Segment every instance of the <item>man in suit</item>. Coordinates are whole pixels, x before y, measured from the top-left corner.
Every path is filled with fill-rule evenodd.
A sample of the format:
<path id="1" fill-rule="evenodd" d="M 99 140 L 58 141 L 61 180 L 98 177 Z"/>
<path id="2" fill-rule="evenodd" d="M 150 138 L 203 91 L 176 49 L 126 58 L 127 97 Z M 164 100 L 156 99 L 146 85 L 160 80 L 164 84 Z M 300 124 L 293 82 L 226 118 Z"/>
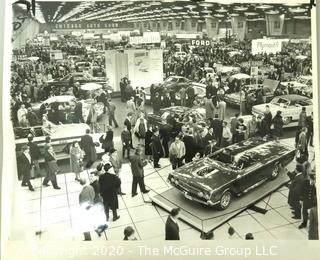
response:
<path id="1" fill-rule="evenodd" d="M 22 148 L 22 153 L 20 157 L 19 155 L 17 162 L 18 160 L 19 169 L 23 176 L 22 184 L 23 188 L 24 186 L 28 186 L 30 191 L 34 191 L 34 189 L 30 181 L 31 175 L 30 177 L 30 173 L 32 168 L 32 160 L 30 154 L 30 150 L 29 146 L 25 145 Z"/>
<path id="2" fill-rule="evenodd" d="M 27 144 L 30 150 L 30 154 L 32 162 L 33 162 L 34 168 L 31 175 L 33 175 L 32 177 L 38 176 L 37 177 L 41 175 L 39 163 L 39 161 L 41 154 L 40 150 L 38 146 L 38 144 L 33 142 L 33 136 L 34 135 L 30 134 L 28 136 L 28 144 Z"/>
<path id="3" fill-rule="evenodd" d="M 177 222 L 179 216 L 180 210 L 179 208 L 175 208 L 171 210 L 170 214 L 167 219 L 165 226 L 165 240 L 180 240 L 179 230 L 179 226 Z"/>
<path id="4" fill-rule="evenodd" d="M 133 175 L 132 188 L 132 197 L 136 196 L 137 194 L 137 186 L 139 183 L 140 191 L 145 194 L 149 192 L 150 191 L 145 188 L 144 177 L 144 171 L 143 167 L 147 165 L 147 161 L 141 160 L 142 150 L 138 148 L 139 149 L 136 149 L 135 153 L 130 159 L 132 175 Z"/>
<path id="5" fill-rule="evenodd" d="M 315 174 L 313 170 L 303 181 L 301 189 L 301 193 L 300 197 L 302 202 L 302 214 L 303 220 L 301 224 L 300 224 L 298 228 L 301 229 L 307 227 L 308 217 L 308 210 L 314 206 L 315 205 L 316 197 L 315 175 Z"/>
<path id="6" fill-rule="evenodd" d="M 95 146 L 96 146 L 92 138 L 89 134 L 90 134 L 90 129 L 87 129 L 85 135 L 81 137 L 81 139 L 80 144 L 85 153 L 85 155 L 86 167 L 89 168 L 97 159 L 97 155 Z"/>
<path id="7" fill-rule="evenodd" d="M 119 206 L 118 199 L 118 192 L 121 184 L 121 180 L 115 175 L 110 173 L 109 171 L 112 167 L 112 165 L 108 163 L 107 162 L 104 166 L 104 168 L 105 174 L 101 175 L 100 174 L 99 181 L 100 193 L 103 199 L 103 200 L 105 211 L 107 222 L 109 219 L 109 210 L 111 209 L 113 213 L 113 221 L 115 221 L 119 219 L 121 217 L 117 215 L 117 210 Z"/>
<path id="8" fill-rule="evenodd" d="M 159 129 L 154 129 L 154 134 L 152 138 L 151 139 L 152 150 L 153 158 L 154 168 L 160 168 L 159 162 L 160 158 L 164 155 L 164 153 L 159 134 Z"/>
<path id="9" fill-rule="evenodd" d="M 221 145 L 222 135 L 222 119 L 221 121 L 218 117 L 218 114 L 216 114 L 214 119 L 212 121 L 211 127 L 213 128 L 213 132 L 215 139 L 216 141 L 217 139 L 217 145 L 219 146 Z"/>
<path id="10" fill-rule="evenodd" d="M 127 115 L 126 120 L 125 118 L 124 124 L 127 128 L 128 132 L 129 130 L 130 136 L 130 148 L 133 149 L 134 149 L 132 142 L 132 134 L 131 129 L 132 131 L 132 126 L 131 122 L 133 114 L 134 113 L 130 112 Z"/>
<path id="11" fill-rule="evenodd" d="M 313 111 L 310 116 L 308 116 L 306 120 L 307 132 L 307 143 L 309 143 L 313 148 Z"/>
<path id="12" fill-rule="evenodd" d="M 45 186 L 49 186 L 48 182 L 51 181 L 52 185 L 53 185 L 54 189 L 61 189 L 57 184 L 56 173 L 60 171 L 55 157 L 56 157 L 52 146 L 48 146 L 44 154 L 45 161 L 47 168 L 47 173 L 45 179 L 44 177 L 43 185 Z"/>
<path id="13" fill-rule="evenodd" d="M 106 101 L 106 107 L 108 108 L 109 124 L 111 127 L 112 125 L 112 121 L 114 124 L 115 128 L 118 128 L 118 124 L 115 118 L 115 112 L 116 108 L 115 104 L 111 102 L 111 98 L 110 101 L 109 99 L 107 103 Z"/>
<path id="14" fill-rule="evenodd" d="M 293 172 L 289 172 L 288 175 L 291 180 L 291 183 L 289 188 L 288 199 L 288 203 L 290 207 L 291 207 L 293 211 L 292 212 L 294 216 L 291 218 L 296 219 L 301 219 L 301 205 L 299 200 L 300 198 L 301 190 L 304 178 L 302 174 L 303 169 L 301 165 L 297 165 L 295 170 Z"/>

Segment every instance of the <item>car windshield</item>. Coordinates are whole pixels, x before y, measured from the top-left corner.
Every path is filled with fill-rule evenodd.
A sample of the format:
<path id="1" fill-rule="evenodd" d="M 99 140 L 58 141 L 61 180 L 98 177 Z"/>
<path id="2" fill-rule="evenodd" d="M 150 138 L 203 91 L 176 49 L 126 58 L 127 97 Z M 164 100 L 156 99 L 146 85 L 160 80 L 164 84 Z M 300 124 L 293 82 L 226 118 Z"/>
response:
<path id="1" fill-rule="evenodd" d="M 274 105 L 283 106 L 288 106 L 290 105 L 290 101 L 284 98 L 278 97 L 276 98 L 274 98 L 270 103 Z"/>

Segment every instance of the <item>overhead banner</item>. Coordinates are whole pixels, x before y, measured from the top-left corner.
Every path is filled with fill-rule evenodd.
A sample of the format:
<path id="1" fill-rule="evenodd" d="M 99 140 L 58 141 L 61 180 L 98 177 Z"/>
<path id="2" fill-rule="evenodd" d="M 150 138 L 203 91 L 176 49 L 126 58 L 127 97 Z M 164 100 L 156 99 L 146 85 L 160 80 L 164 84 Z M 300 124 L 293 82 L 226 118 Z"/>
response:
<path id="1" fill-rule="evenodd" d="M 266 14 L 266 21 L 267 35 L 270 36 L 278 36 L 282 35 L 283 28 L 285 16 L 284 14 L 280 15 L 276 14 Z"/>
<path id="2" fill-rule="evenodd" d="M 273 54 L 281 52 L 282 48 L 282 42 L 284 42 L 280 39 L 255 39 L 257 40 L 252 40 L 252 54 L 266 53 L 269 54 L 273 53 Z"/>
<path id="3" fill-rule="evenodd" d="M 193 39 L 190 41 L 191 45 L 196 46 L 210 46 L 211 44 L 211 40 L 203 40 Z"/>
<path id="4" fill-rule="evenodd" d="M 129 37 L 129 43 L 132 44 L 147 44 L 156 43 L 160 43 L 161 41 L 160 33 L 158 32 L 146 32 L 142 35 L 144 36 L 133 36 Z"/>
<path id="5" fill-rule="evenodd" d="M 156 50 L 126 50 L 125 52 L 128 56 L 128 76 L 131 82 L 133 87 L 150 87 L 151 84 L 157 84 L 163 82 L 163 53 L 161 49 Z"/>
<path id="6" fill-rule="evenodd" d="M 258 67 L 262 67 L 264 65 L 263 62 L 264 61 L 248 61 L 246 62 L 242 62 L 241 61 L 240 66 L 244 67 L 248 66 L 252 67 L 250 66 Z"/>
<path id="7" fill-rule="evenodd" d="M 232 17 L 231 22 L 233 34 L 236 35 L 236 38 L 242 41 L 244 40 L 247 32 L 247 24 L 246 17 L 242 16 L 234 16 L 236 17 Z"/>

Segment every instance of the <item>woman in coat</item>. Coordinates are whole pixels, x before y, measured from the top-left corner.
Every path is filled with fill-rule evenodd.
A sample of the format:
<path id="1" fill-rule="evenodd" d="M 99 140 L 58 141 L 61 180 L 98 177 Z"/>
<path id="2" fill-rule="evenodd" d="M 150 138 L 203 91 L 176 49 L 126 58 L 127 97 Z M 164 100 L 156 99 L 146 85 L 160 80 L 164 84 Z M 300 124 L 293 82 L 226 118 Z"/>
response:
<path id="1" fill-rule="evenodd" d="M 91 106 L 89 110 L 89 112 L 86 123 L 89 125 L 90 125 L 91 130 L 92 130 L 94 134 L 98 128 L 97 119 L 98 116 L 95 108 L 95 104 L 93 104 L 95 103 L 91 104 Z"/>
<path id="2" fill-rule="evenodd" d="M 116 175 L 116 176 L 120 178 L 120 174 L 122 165 L 122 161 L 121 161 L 120 157 L 119 157 L 116 149 L 112 148 L 109 153 L 109 161 L 111 164 L 113 168 L 114 172 Z M 121 191 L 121 187 L 120 186 L 118 195 L 124 195 L 126 194 Z"/>
<path id="3" fill-rule="evenodd" d="M 135 122 L 134 133 L 135 134 L 139 141 L 140 145 L 144 145 L 145 143 L 145 138 L 147 130 L 147 123 L 146 118 L 145 120 L 142 114 L 138 119 L 136 123 Z"/>
<path id="4" fill-rule="evenodd" d="M 107 130 L 107 132 L 99 138 L 99 141 L 102 145 L 102 149 L 104 149 L 106 153 L 110 151 L 110 150 L 114 148 L 113 133 L 112 129 L 108 125 Z"/>
<path id="5" fill-rule="evenodd" d="M 75 178 L 76 182 L 80 180 L 80 173 L 82 170 L 82 165 L 84 156 L 84 152 L 81 149 L 78 142 L 76 141 L 72 143 L 70 150 L 70 163 L 71 171 L 75 173 L 76 177 Z"/>

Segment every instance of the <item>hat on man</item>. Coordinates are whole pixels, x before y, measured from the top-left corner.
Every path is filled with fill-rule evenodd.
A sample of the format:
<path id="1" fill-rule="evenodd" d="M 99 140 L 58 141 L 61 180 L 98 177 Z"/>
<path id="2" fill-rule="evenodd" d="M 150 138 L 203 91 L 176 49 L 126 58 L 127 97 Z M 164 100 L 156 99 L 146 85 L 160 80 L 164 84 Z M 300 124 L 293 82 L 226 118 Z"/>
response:
<path id="1" fill-rule="evenodd" d="M 104 166 L 104 167 L 105 172 L 109 172 L 107 171 L 112 168 L 112 165 L 108 163 L 107 162 Z"/>

